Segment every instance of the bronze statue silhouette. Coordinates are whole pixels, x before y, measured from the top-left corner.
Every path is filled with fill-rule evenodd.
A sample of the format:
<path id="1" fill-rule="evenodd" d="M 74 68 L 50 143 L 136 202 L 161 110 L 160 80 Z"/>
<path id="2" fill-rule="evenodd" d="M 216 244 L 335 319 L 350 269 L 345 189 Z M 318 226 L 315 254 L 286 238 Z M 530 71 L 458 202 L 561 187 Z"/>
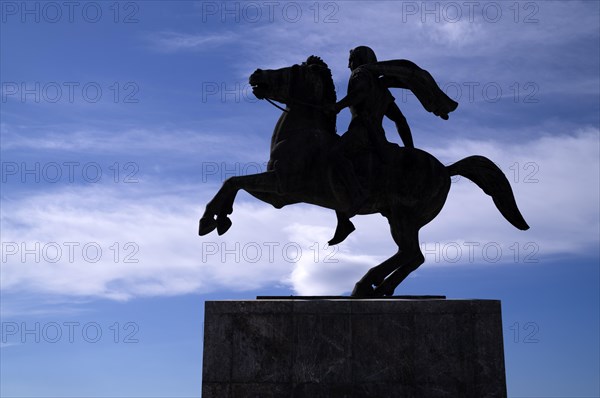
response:
<path id="1" fill-rule="evenodd" d="M 375 130 L 362 127 L 363 131 L 351 140 L 343 137 L 357 133 L 351 123 L 350 130 L 341 137 L 336 133 L 336 94 L 329 68 L 320 58 L 312 56 L 301 64 L 274 70 L 257 70 L 249 78 L 256 97 L 287 104 L 276 125 L 271 142 L 270 158 L 266 172 L 252 175 L 231 177 L 225 181 L 219 191 L 207 205 L 199 224 L 199 235 L 205 235 L 215 230 L 222 236 L 232 225 L 230 217 L 237 192 L 241 189 L 276 208 L 303 202 L 328 208 L 344 215 L 381 213 L 389 221 L 392 238 L 398 246 L 396 254 L 368 271 L 355 285 L 352 295 L 356 297 L 377 297 L 393 295 L 395 288 L 425 261 L 420 249 L 418 231 L 437 216 L 445 203 L 451 182 L 450 176 L 460 175 L 470 179 L 492 198 L 499 211 L 516 228 L 523 230 L 529 229 L 518 208 L 508 180 L 499 168 L 490 160 L 482 156 L 470 156 L 446 167 L 430 154 L 419 149 L 399 146 L 383 140 L 377 142 L 370 138 Z M 409 61 L 399 60 L 368 64 L 375 75 L 384 75 L 387 86 L 410 88 L 427 110 L 444 118 L 457 107 L 440 96 L 431 85 L 432 77 Z M 366 196 L 356 208 L 353 189 L 347 175 L 339 170 L 349 165 L 353 168 L 355 181 Z M 383 115 L 378 115 L 372 126 L 380 125 Z"/>

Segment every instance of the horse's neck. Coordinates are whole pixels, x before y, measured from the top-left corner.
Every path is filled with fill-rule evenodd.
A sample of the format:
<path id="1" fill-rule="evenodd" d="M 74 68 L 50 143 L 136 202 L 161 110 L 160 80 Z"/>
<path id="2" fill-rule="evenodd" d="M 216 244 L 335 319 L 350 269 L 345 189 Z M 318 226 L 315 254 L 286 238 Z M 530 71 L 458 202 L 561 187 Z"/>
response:
<path id="1" fill-rule="evenodd" d="M 288 108 L 288 112 L 283 112 L 276 125 L 272 139 L 272 145 L 286 139 L 291 134 L 302 134 L 316 131 L 320 131 L 324 134 L 328 134 L 333 133 L 328 131 L 330 128 L 327 123 L 321 112 L 315 110 L 298 107 L 300 108 Z"/>

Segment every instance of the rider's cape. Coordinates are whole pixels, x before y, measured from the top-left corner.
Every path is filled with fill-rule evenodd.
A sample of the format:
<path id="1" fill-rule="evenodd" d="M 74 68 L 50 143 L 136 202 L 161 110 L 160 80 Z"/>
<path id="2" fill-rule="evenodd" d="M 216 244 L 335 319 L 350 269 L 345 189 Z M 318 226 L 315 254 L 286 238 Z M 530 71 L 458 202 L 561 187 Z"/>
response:
<path id="1" fill-rule="evenodd" d="M 458 104 L 444 93 L 439 87 L 429 72 L 421 68 L 411 61 L 401 59 L 385 61 L 364 65 L 366 67 L 375 74 L 382 76 L 386 86 L 390 87 L 408 89 L 412 91 L 426 110 L 446 119 L 448 114 L 456 109 Z"/>

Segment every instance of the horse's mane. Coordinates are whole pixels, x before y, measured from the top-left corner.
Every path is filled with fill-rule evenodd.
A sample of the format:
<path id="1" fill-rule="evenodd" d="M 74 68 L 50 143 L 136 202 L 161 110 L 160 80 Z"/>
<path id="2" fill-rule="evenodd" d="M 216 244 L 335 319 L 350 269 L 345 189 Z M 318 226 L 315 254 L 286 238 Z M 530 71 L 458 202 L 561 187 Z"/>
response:
<path id="1" fill-rule="evenodd" d="M 322 68 L 319 68 L 321 80 L 323 84 L 323 103 L 328 104 L 335 104 L 337 101 L 335 86 L 333 80 L 331 71 L 328 66 L 320 57 L 314 55 L 310 55 L 307 59 L 305 63 L 308 66 L 313 65 L 317 65 Z M 334 134 L 336 131 L 336 115 L 332 115 L 330 122 L 329 120 L 331 130 Z"/>
<path id="2" fill-rule="evenodd" d="M 334 83 L 332 77 L 331 71 L 328 66 L 321 58 L 317 56 L 312 55 L 307 58 L 306 65 L 318 65 L 322 67 L 321 71 L 324 88 L 323 98 L 325 103 L 335 103 L 337 100 L 335 88 Z"/>

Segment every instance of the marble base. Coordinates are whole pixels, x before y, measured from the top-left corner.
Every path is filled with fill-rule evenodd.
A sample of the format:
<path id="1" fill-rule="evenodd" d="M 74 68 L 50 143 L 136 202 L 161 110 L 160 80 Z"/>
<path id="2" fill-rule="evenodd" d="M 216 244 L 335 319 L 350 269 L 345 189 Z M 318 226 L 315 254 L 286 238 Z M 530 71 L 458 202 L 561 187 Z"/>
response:
<path id="1" fill-rule="evenodd" d="M 317 398 L 395 398 L 399 397 L 430 398 L 479 398 L 506 397 L 506 389 L 500 300 L 396 299 L 361 300 L 344 298 L 315 299 L 289 298 L 265 299 L 238 301 L 207 301 L 205 307 L 205 327 L 202 398 L 268 398 L 272 397 Z"/>

